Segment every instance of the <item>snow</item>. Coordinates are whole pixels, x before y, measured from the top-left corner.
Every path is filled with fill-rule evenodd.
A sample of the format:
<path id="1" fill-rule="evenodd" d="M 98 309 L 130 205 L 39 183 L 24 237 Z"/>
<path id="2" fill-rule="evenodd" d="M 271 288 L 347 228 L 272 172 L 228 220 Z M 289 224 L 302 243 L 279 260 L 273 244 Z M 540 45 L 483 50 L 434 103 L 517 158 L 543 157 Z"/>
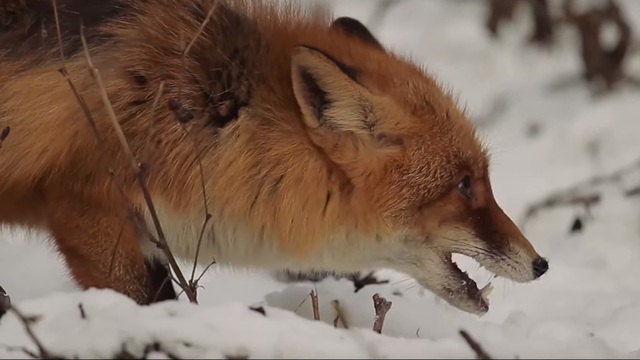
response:
<path id="1" fill-rule="evenodd" d="M 550 259 L 550 271 L 538 281 L 525 285 L 494 279 L 490 311 L 482 318 L 458 311 L 401 274 L 381 269 L 377 277 L 391 280 L 387 285 L 370 285 L 356 293 L 348 280 L 327 279 L 317 283 L 280 283 L 268 274 L 239 269 L 213 268 L 203 277 L 198 307 L 184 301 L 140 307 L 127 298 L 109 290 L 78 291 L 43 233 L 18 229 L 4 230 L 0 235 L 0 283 L 11 296 L 14 304 L 25 314 L 40 316 L 31 327 L 49 352 L 66 357 L 105 358 L 125 353 L 140 358 L 146 351 L 149 358 L 187 357 L 316 358 L 342 357 L 367 358 L 472 358 L 476 356 L 458 333 L 465 329 L 495 358 L 640 358 L 640 281 L 636 280 L 640 270 L 640 196 L 626 197 L 623 190 L 640 185 L 640 170 L 626 174 L 618 183 L 581 189 L 584 194 L 600 193 L 603 199 L 588 212 L 578 206 L 544 210 L 525 223 L 524 231 L 540 253 Z M 640 89 L 625 85 L 607 96 L 595 97 L 577 77 L 581 66 L 574 32 L 565 30 L 560 34 L 558 47 L 548 51 L 525 45 L 529 22 L 507 25 L 498 40 L 490 40 L 483 29 L 484 1 L 406 1 L 391 7 L 374 31 L 383 42 L 419 61 L 465 104 L 492 151 L 492 180 L 496 198 L 506 212 L 521 225 L 528 205 L 599 174 L 610 173 L 640 159 Z M 13 312 L 0 319 L 0 358 L 28 357 L 19 347 L 37 351 Z M 366 21 L 373 11 L 372 0 L 333 1 L 335 12 Z M 371 298 L 375 292 L 393 302 L 380 336 L 371 330 L 375 315 Z M 491 276 L 466 257 L 454 259 L 482 286 Z M 637 29 L 640 25 L 640 1 L 620 1 Z M 337 299 L 351 329 L 333 328 L 335 311 L 330 302 Z M 317 289 L 321 322 L 314 321 L 308 293 Z M 640 77 L 640 55 L 636 50 L 627 67 Z M 576 216 L 583 221 L 583 230 L 572 234 L 569 230 Z M 250 310 L 249 306 L 263 306 L 267 315 Z M 192 265 L 186 261 L 181 263 L 186 271 Z M 80 302 L 87 318 L 81 318 Z M 538 135 L 528 135 L 535 126 Z"/>

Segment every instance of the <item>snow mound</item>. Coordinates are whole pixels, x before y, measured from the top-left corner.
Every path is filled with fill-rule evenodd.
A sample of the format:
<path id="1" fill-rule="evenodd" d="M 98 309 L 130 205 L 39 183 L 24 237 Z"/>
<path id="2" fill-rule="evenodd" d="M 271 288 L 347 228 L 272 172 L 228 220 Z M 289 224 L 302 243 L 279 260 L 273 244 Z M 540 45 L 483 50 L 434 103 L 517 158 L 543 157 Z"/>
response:
<path id="1" fill-rule="evenodd" d="M 305 319 L 289 311 L 267 306 L 250 307 L 239 303 L 230 303 L 220 306 L 201 306 L 183 302 L 167 302 L 140 307 L 127 297 L 110 290 L 92 289 L 77 293 L 58 293 L 36 300 L 23 302 L 17 307 L 24 316 L 37 318 L 31 323 L 32 330 L 50 356 L 69 358 L 294 358 L 420 358 L 427 354 L 440 357 L 472 357 L 472 352 L 465 344 L 463 339 L 436 342 L 425 339 L 400 339 L 378 334 L 367 328 L 337 329 L 324 322 Z M 11 312 L 1 319 L 0 334 L 1 342 L 12 346 L 0 349 L 2 358 L 30 358 L 23 348 L 38 355 L 38 349 L 23 329 L 23 324 L 15 313 Z"/>

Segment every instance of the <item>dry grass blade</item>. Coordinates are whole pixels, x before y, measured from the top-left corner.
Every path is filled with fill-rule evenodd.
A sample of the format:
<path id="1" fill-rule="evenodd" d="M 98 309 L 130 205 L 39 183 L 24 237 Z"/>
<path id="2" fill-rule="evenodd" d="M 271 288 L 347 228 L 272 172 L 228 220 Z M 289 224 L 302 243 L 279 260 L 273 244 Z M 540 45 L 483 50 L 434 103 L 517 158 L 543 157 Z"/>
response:
<path id="1" fill-rule="evenodd" d="M 26 316 L 20 311 L 16 307 L 11 306 L 9 310 L 14 313 L 19 320 L 23 325 L 28 336 L 33 342 L 36 346 L 38 350 L 38 358 L 43 359 L 49 359 L 60 358 L 52 355 L 44 346 L 37 336 L 36 336 L 31 327 L 31 323 L 35 320 Z"/>
<path id="2" fill-rule="evenodd" d="M 198 38 L 202 33 L 203 32 L 205 27 L 210 20 L 217 6 L 217 1 L 215 1 L 206 16 L 202 23 L 198 29 L 195 35 L 189 43 L 185 48 L 183 52 L 183 57 L 186 57 L 192 47 L 195 43 Z"/>
<path id="3" fill-rule="evenodd" d="M 158 89 L 155 96 L 152 104 L 150 122 L 149 126 L 148 141 L 145 147 L 147 153 L 145 156 L 146 161 L 148 162 L 151 155 L 152 150 L 151 150 L 153 142 L 155 131 L 154 133 L 155 126 L 154 128 L 155 123 L 154 122 L 156 111 L 162 95 L 164 92 L 164 86 L 165 84 L 163 80 L 159 84 Z"/>
<path id="4" fill-rule="evenodd" d="M 608 174 L 599 175 L 586 180 L 568 188 L 550 195 L 540 201 L 530 204 L 527 208 L 522 219 L 518 222 L 523 230 L 530 220 L 543 210 L 554 208 L 561 206 L 571 206 L 580 205 L 584 206 L 587 210 L 594 205 L 598 204 L 602 199 L 600 194 L 589 193 L 585 194 L 589 187 L 597 187 L 606 184 L 619 184 L 628 175 L 640 170 L 640 159 L 637 160 L 618 169 Z M 628 197 L 629 190 L 625 193 Z"/>
<path id="5" fill-rule="evenodd" d="M 196 140 L 188 130 L 186 127 L 186 122 L 176 113 L 185 132 L 192 141 L 198 164 L 204 207 L 204 218 L 199 235 L 193 261 L 193 264 L 189 284 L 193 289 L 197 289 L 199 280 L 215 261 L 211 264 L 207 266 L 203 272 L 196 281 L 195 277 L 195 273 L 199 258 L 201 246 L 206 229 L 210 221 L 212 216 L 209 211 L 208 200 L 205 183 L 203 166 Z M 218 2 L 214 1 L 203 21 L 200 25 L 195 34 L 188 44 L 183 48 L 182 57 L 182 64 L 185 69 L 187 68 L 187 56 L 197 40 L 202 34 L 206 26 L 211 19 L 216 8 L 217 8 Z M 177 109 L 182 109 L 179 105 Z"/>
<path id="6" fill-rule="evenodd" d="M 469 333 L 464 330 L 460 330 L 459 332 L 461 336 L 462 336 L 469 346 L 475 353 L 477 357 L 477 359 L 486 360 L 492 359 L 491 357 L 483 348 Z"/>
<path id="7" fill-rule="evenodd" d="M 99 71 L 93 64 L 82 26 L 81 24 L 81 39 L 86 60 L 88 64 L 90 72 L 97 83 L 103 103 L 107 110 L 109 118 L 124 151 L 131 165 L 137 176 L 138 182 L 158 236 L 158 245 L 165 255 L 171 267 L 175 274 L 180 285 L 190 302 L 197 303 L 197 298 L 195 293 L 190 287 L 178 265 L 170 249 L 160 222 L 151 196 L 146 184 L 146 175 L 143 164 L 138 164 L 119 123 L 109 99 Z"/>
<path id="8" fill-rule="evenodd" d="M 208 201 L 203 166 L 196 140 L 191 133 L 186 127 L 185 124 L 182 124 L 183 129 L 188 137 L 191 139 L 199 170 L 200 182 L 205 216 L 200 231 L 195 252 L 189 285 L 196 288 L 198 286 L 197 282 L 204 274 L 207 269 L 215 263 L 215 259 L 210 263 L 196 281 L 195 277 L 195 273 L 199 258 L 201 246 L 206 229 L 212 217 L 212 216 L 209 210 Z"/>
<path id="9" fill-rule="evenodd" d="M 310 293 L 310 295 L 312 302 L 312 307 L 314 320 L 318 321 L 320 320 L 319 307 L 318 296 L 316 291 L 312 290 Z"/>
<path id="10" fill-rule="evenodd" d="M 81 38 L 85 55 L 90 68 L 91 73 L 97 82 L 100 88 L 100 95 L 109 113 L 109 117 L 126 154 L 138 177 L 138 182 L 142 189 L 143 195 L 148 207 L 156 229 L 158 233 L 159 239 L 154 239 L 144 225 L 133 222 L 155 243 L 160 247 L 167 258 L 172 269 L 178 277 L 178 284 L 181 286 L 191 302 L 197 303 L 195 293 L 190 290 L 187 283 L 178 266 L 169 248 L 165 238 L 146 184 L 144 171 L 142 166 L 137 164 L 126 139 L 118 122 L 105 90 L 98 70 L 93 66 L 84 34 L 82 24 L 81 26 Z M 102 137 L 96 126 L 95 121 L 83 98 L 78 92 L 69 76 L 66 66 L 62 43 L 62 37 L 60 27 L 56 0 L 52 0 L 52 5 L 54 13 L 62 68 L 61 67 L 60 72 L 67 81 L 87 120 L 99 144 L 102 145 Z M 126 198 L 112 168 L 109 167 L 109 172 L 111 177 L 121 194 Z M 128 201 L 128 211 L 133 212 L 131 204 Z M 159 92 L 162 92 L 162 83 Z M 155 99 L 160 99 L 158 95 Z"/>

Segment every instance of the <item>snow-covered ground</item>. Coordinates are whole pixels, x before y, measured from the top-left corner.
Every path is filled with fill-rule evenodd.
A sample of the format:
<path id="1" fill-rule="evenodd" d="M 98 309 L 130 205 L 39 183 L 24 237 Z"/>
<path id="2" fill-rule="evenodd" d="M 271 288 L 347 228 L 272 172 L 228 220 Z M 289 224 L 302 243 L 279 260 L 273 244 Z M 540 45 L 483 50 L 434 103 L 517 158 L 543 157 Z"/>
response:
<path id="1" fill-rule="evenodd" d="M 585 194 L 599 193 L 603 199 L 587 213 L 581 206 L 544 210 L 528 221 L 523 230 L 542 255 L 550 260 L 550 271 L 538 281 L 527 285 L 495 280 L 490 312 L 482 318 L 457 311 L 401 274 L 380 270 L 378 277 L 391 279 L 388 285 L 370 285 L 355 294 L 349 281 L 328 279 L 316 284 L 322 322 L 314 322 L 309 293 L 315 286 L 307 283 L 283 284 L 264 274 L 235 269 L 212 268 L 203 278 L 199 307 L 183 302 L 139 307 L 125 297 L 107 290 L 77 291 L 56 254 L 42 240 L 46 235 L 16 229 L 0 233 L 0 282 L 24 314 L 41 316 L 31 327 L 47 349 L 55 355 L 102 358 L 124 355 L 156 357 L 299 358 L 343 357 L 404 358 L 472 358 L 476 356 L 458 333 L 464 328 L 495 358 L 640 358 L 640 196 L 626 197 L 624 191 L 640 184 L 640 169 L 612 184 L 584 189 Z M 392 7 L 373 30 L 385 44 L 424 63 L 439 80 L 453 90 L 479 124 L 493 154 L 492 179 L 496 198 L 506 212 L 522 224 L 528 205 L 598 174 L 607 174 L 640 159 L 640 88 L 625 86 L 607 96 L 594 98 L 583 83 L 575 80 L 581 70 L 575 32 L 563 29 L 557 47 L 547 51 L 525 45 L 529 22 L 507 25 L 500 40 L 489 40 L 484 28 L 485 1 L 405 0 Z M 0 358 L 28 357 L 19 347 L 36 350 L 17 318 L 11 313 L 0 320 Z M 337 0 L 332 2 L 337 13 L 367 21 L 374 10 L 374 0 Z M 371 330 L 374 319 L 372 295 L 377 292 L 393 302 L 380 336 Z M 482 286 L 490 276 L 465 257 L 457 259 Z M 621 1 L 635 28 L 640 28 L 640 0 Z M 333 329 L 333 300 L 337 299 L 351 329 Z M 636 50 L 627 67 L 640 78 L 640 53 Z M 569 230 L 577 216 L 583 221 L 583 229 L 573 233 Z M 249 309 L 248 305 L 264 305 L 266 316 Z"/>

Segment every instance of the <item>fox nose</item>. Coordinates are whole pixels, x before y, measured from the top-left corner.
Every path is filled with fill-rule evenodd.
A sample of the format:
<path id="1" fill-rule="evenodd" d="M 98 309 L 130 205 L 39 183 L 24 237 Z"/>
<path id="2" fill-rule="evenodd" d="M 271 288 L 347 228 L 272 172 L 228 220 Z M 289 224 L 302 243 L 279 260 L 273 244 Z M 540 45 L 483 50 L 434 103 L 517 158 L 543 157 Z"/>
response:
<path id="1" fill-rule="evenodd" d="M 541 257 L 539 257 L 534 260 L 533 259 L 532 266 L 533 270 L 534 278 L 538 278 L 545 274 L 547 271 L 549 266 L 548 262 L 545 258 Z"/>

